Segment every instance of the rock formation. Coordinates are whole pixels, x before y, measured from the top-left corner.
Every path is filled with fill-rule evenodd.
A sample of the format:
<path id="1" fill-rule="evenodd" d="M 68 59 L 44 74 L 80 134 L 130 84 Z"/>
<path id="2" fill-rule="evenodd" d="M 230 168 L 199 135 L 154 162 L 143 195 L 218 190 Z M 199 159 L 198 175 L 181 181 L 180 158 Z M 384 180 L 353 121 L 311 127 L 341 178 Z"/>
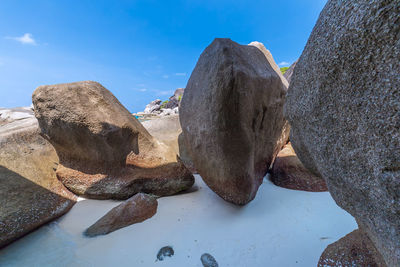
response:
<path id="1" fill-rule="evenodd" d="M 294 62 L 284 74 L 283 76 L 285 77 L 289 84 L 291 81 L 291 79 L 293 74 L 294 68 L 295 68 L 298 61 L 298 60 Z"/>
<path id="2" fill-rule="evenodd" d="M 166 144 L 170 146 L 179 157 L 186 167 L 188 169 L 193 173 L 196 173 L 196 171 L 187 150 L 183 140 L 183 137 L 178 115 L 172 115 L 170 116 L 162 117 L 145 121 L 141 123 L 151 135 Z"/>
<path id="3" fill-rule="evenodd" d="M 92 237 L 100 235 L 104 235 L 133 224 L 142 222 L 146 220 L 156 214 L 158 204 L 156 198 L 146 194 L 138 193 L 132 197 L 117 206 L 112 209 L 84 232 L 86 236 Z"/>
<path id="4" fill-rule="evenodd" d="M 296 155 L 289 141 L 284 147 L 278 154 L 273 164 L 271 171 L 271 179 L 274 184 L 288 189 L 308 191 L 315 192 L 319 192 L 328 191 L 325 180 L 323 178 L 312 173 L 305 168 Z"/>
<path id="5" fill-rule="evenodd" d="M 215 39 L 202 53 L 190 78 L 180 108 L 180 120 L 185 141 L 190 155 L 197 170 L 209 187 L 224 199 L 236 204 L 246 204 L 254 198 L 263 178 L 278 152 L 287 141 L 288 129 L 287 123 L 283 116 L 283 106 L 285 99 L 286 88 L 275 69 L 273 61 L 268 61 L 268 57 L 258 48 L 248 45 L 240 45 L 228 39 Z"/>
<path id="6" fill-rule="evenodd" d="M 145 109 L 144 112 L 140 112 L 135 115 L 137 115 L 141 116 L 146 115 L 150 115 L 165 116 L 177 114 L 179 113 L 179 106 L 184 92 L 184 88 L 178 88 L 170 98 L 164 102 L 159 99 L 157 99 L 148 104 Z"/>
<path id="7" fill-rule="evenodd" d="M 166 145 L 153 138 L 145 129 L 120 103 L 110 92 L 98 83 L 89 81 L 73 83 L 43 86 L 38 87 L 33 95 L 35 114 L 38 119 L 42 134 L 55 148 L 60 159 L 60 163 L 57 169 L 57 176 L 68 189 L 77 194 L 92 198 L 104 199 L 108 198 L 121 199 L 126 199 L 139 192 L 152 193 L 160 196 L 173 194 L 191 187 L 194 182 L 194 177 L 177 158 L 173 150 Z"/>
<path id="8" fill-rule="evenodd" d="M 356 218 L 361 230 L 365 231 L 385 260 L 388 266 L 400 266 L 400 110 L 399 77 L 400 63 L 400 25 L 399 20 L 400 2 L 396 0 L 352 1 L 337 1 L 329 0 L 323 10 L 294 71 L 285 106 L 286 116 L 291 125 L 291 142 L 299 158 L 306 167 L 315 173 L 319 173 L 326 181 L 330 192 L 338 205 L 345 209 Z"/>
<path id="9" fill-rule="evenodd" d="M 382 257 L 366 234 L 361 230 L 357 229 L 339 240 L 331 244 L 325 249 L 320 258 L 318 263 L 318 267 L 362 266 L 375 267 L 385 267 L 386 265 Z"/>
<path id="10" fill-rule="evenodd" d="M 66 213 L 76 203 L 76 197 L 70 192 L 58 181 L 54 171 L 57 166 L 58 160 L 57 154 L 51 144 L 41 137 L 37 122 L 30 108 L 16 108 L 14 109 L 1 109 L 0 113 L 4 119 L 0 131 L 0 248 L 4 246 L 44 224 Z"/>

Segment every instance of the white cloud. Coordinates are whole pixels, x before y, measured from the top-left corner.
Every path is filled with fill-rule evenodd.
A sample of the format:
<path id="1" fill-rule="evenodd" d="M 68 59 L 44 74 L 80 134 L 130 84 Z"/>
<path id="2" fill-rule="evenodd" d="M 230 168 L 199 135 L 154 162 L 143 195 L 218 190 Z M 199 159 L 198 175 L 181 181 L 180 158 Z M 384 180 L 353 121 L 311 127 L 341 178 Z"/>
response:
<path id="1" fill-rule="evenodd" d="M 17 41 L 23 44 L 25 44 L 36 45 L 36 41 L 34 40 L 33 35 L 29 33 L 25 33 L 23 36 L 19 37 L 6 37 L 6 39 L 9 39 Z"/>
<path id="2" fill-rule="evenodd" d="M 284 62 L 281 62 L 277 65 L 281 67 L 289 66 L 292 65 L 288 62 L 282 61 Z"/>
<path id="3" fill-rule="evenodd" d="M 144 92 L 148 90 L 146 88 L 142 88 L 138 90 L 141 92 Z"/>
<path id="4" fill-rule="evenodd" d="M 169 95 L 169 96 L 173 94 L 174 92 L 175 91 L 167 90 L 153 90 L 157 96 L 162 96 Z"/>
<path id="5" fill-rule="evenodd" d="M 186 73 L 175 73 L 176 76 L 186 76 Z"/>
<path id="6" fill-rule="evenodd" d="M 165 74 L 162 76 L 164 79 L 168 79 L 169 77 L 170 76 Z"/>

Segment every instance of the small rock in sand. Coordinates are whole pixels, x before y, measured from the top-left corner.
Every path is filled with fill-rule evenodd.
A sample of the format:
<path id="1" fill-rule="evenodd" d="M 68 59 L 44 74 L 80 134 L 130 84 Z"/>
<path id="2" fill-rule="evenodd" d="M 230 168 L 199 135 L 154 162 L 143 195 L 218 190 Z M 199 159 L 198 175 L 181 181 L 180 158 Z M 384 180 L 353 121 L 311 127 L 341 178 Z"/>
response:
<path id="1" fill-rule="evenodd" d="M 156 198 L 146 194 L 142 193 L 138 193 L 132 197 L 111 210 L 94 224 L 87 229 L 84 233 L 86 236 L 93 237 L 99 235 L 104 235 L 130 225 L 133 224 L 145 221 L 147 219 L 152 217 L 156 213 L 158 204 Z"/>
<path id="2" fill-rule="evenodd" d="M 217 267 L 219 266 L 217 262 L 213 256 L 207 253 L 204 253 L 201 257 L 201 261 L 204 267 Z"/>
<path id="3" fill-rule="evenodd" d="M 172 247 L 170 246 L 164 246 L 166 247 L 162 247 L 157 254 L 157 260 L 162 261 L 163 261 L 166 256 L 170 257 L 174 255 L 174 251 Z"/>

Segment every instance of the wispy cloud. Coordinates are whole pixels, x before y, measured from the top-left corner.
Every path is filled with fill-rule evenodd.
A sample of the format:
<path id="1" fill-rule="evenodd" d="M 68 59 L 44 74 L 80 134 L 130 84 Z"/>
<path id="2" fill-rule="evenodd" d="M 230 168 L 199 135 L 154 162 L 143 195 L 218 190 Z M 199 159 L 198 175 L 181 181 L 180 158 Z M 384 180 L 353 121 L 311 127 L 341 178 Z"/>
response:
<path id="1" fill-rule="evenodd" d="M 162 77 L 162 78 L 167 79 L 169 78 L 169 75 L 164 74 Z"/>
<path id="2" fill-rule="evenodd" d="M 186 76 L 186 73 L 175 73 L 176 76 Z"/>
<path id="3" fill-rule="evenodd" d="M 18 37 L 4 37 L 7 39 L 14 40 L 19 42 L 23 44 L 35 45 L 37 44 L 31 33 L 26 33 L 22 36 Z"/>
<path id="4" fill-rule="evenodd" d="M 155 95 L 160 96 L 171 95 L 175 92 L 171 90 L 152 90 L 155 94 Z"/>
<path id="5" fill-rule="evenodd" d="M 289 62 L 283 61 L 278 64 L 280 67 L 290 66 L 291 64 Z"/>
<path id="6" fill-rule="evenodd" d="M 140 88 L 138 91 L 142 92 L 146 92 L 148 90 L 145 88 Z"/>

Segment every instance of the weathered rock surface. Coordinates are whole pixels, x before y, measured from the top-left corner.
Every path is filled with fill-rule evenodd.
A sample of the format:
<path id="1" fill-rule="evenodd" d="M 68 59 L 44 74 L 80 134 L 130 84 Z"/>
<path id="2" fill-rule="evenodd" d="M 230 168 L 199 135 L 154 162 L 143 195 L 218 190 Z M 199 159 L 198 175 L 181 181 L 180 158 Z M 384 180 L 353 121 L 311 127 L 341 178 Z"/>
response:
<path id="1" fill-rule="evenodd" d="M 180 102 L 184 92 L 184 88 L 179 88 L 175 90 L 174 95 L 172 95 L 169 99 L 168 103 L 165 106 L 165 108 L 171 109 L 175 109 L 175 108 L 179 107 Z"/>
<path id="2" fill-rule="evenodd" d="M 177 158 L 173 150 L 169 147 L 151 136 L 137 119 L 132 116 L 109 91 L 98 83 L 89 81 L 75 83 L 41 86 L 37 88 L 33 95 L 33 100 L 36 116 L 43 134 L 54 146 L 60 159 L 60 163 L 57 169 L 57 176 L 67 188 L 77 194 L 92 198 L 104 199 L 108 198 L 121 199 L 126 199 L 139 192 L 151 193 L 158 195 L 169 195 L 190 188 L 194 182 L 194 177 Z"/>
<path id="3" fill-rule="evenodd" d="M 34 230 L 38 227 L 66 213 L 76 203 L 76 197 L 63 186 L 57 179 L 55 172 L 58 161 L 58 157 L 52 145 L 39 135 L 38 123 L 29 109 L 8 109 L 7 121 L 0 128 L 0 248 L 8 244 L 22 236 Z"/>
<path id="4" fill-rule="evenodd" d="M 271 180 L 275 185 L 290 189 L 297 190 L 309 191 L 314 192 L 321 192 L 328 191 L 325 180 L 321 177 L 317 176 L 306 169 L 300 161 L 296 155 L 289 141 L 284 147 L 278 154 L 273 164 L 271 171 Z"/>
<path id="5" fill-rule="evenodd" d="M 142 124 L 147 131 L 154 137 L 171 147 L 177 155 L 179 155 L 178 136 L 182 132 L 179 120 L 179 115 L 170 115 L 172 116 L 163 117 L 142 122 Z"/>
<path id="6" fill-rule="evenodd" d="M 320 258 L 318 263 L 318 267 L 328 267 L 357 266 L 380 267 L 385 267 L 386 265 L 382 257 L 376 249 L 372 242 L 365 233 L 361 230 L 357 229 L 339 240 L 331 244 L 325 249 Z"/>
<path id="7" fill-rule="evenodd" d="M 158 204 L 156 198 L 152 196 L 142 193 L 138 193 L 132 197 L 112 209 L 84 232 L 86 236 L 92 237 L 100 235 L 104 235 L 133 224 L 142 222 L 150 218 L 156 214 Z"/>
<path id="8" fill-rule="evenodd" d="M 266 56 L 255 46 L 240 45 L 228 39 L 216 39 L 205 50 L 201 55 L 187 85 L 180 107 L 180 120 L 185 141 L 190 155 L 197 170 L 209 187 L 224 199 L 236 204 L 246 204 L 254 198 L 263 178 L 278 152 L 287 140 L 288 130 L 287 123 L 283 116 L 283 104 L 285 100 L 286 88 L 279 75 L 272 66 L 275 62 L 269 62 Z"/>
<path id="9" fill-rule="evenodd" d="M 283 76 L 285 77 L 289 84 L 291 81 L 291 80 L 293 73 L 295 67 L 298 61 L 298 60 L 294 62 L 287 70 Z"/>
<path id="10" fill-rule="evenodd" d="M 170 146 L 179 157 L 186 167 L 188 169 L 193 173 L 196 173 L 196 171 L 183 141 L 182 131 L 181 126 L 179 120 L 179 115 L 171 115 L 173 116 L 162 117 L 155 119 L 153 119 L 142 122 L 142 124 L 151 135 L 169 146 Z"/>
<path id="11" fill-rule="evenodd" d="M 146 114 L 148 114 L 158 112 L 160 111 L 162 101 L 159 99 L 157 99 L 151 102 L 147 105 L 146 106 L 144 112 Z"/>
<path id="12" fill-rule="evenodd" d="M 320 173 L 327 183 L 329 190 L 337 204 L 353 215 L 384 258 L 388 266 L 400 266 L 400 110 L 400 25 L 399 20 L 400 2 L 395 0 L 353 1 L 331 1 L 326 4 L 322 12 L 294 71 L 285 107 L 287 118 L 291 125 L 291 141 L 297 155 L 304 165 L 314 172 Z"/>
<path id="13" fill-rule="evenodd" d="M 159 99 L 157 99 L 148 104 L 145 109 L 144 112 L 140 112 L 136 114 L 138 115 L 154 115 L 164 117 L 162 116 L 167 116 L 177 114 L 179 113 L 179 108 L 180 102 L 184 92 L 184 88 L 179 88 L 177 89 L 176 89 L 173 95 L 167 100 L 163 102 Z"/>

